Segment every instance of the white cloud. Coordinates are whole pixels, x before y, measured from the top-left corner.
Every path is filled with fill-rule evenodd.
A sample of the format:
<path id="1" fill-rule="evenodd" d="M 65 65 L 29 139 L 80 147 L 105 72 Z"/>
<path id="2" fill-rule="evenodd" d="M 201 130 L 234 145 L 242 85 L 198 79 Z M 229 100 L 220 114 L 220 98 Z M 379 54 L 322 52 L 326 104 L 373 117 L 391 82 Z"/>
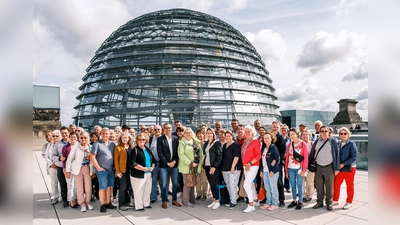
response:
<path id="1" fill-rule="evenodd" d="M 253 44 L 257 51 L 261 56 L 263 61 L 267 64 L 267 66 L 273 63 L 281 62 L 283 59 L 287 49 L 286 47 L 286 43 L 280 34 L 269 29 L 262 29 L 256 34 L 249 32 L 245 33 L 246 38 Z"/>
<path id="2" fill-rule="evenodd" d="M 367 99 L 368 99 L 368 86 L 363 88 L 356 94 L 355 98 L 357 101 L 361 101 Z"/>
<path id="3" fill-rule="evenodd" d="M 240 10 L 245 9 L 247 5 L 247 0 L 200 0 L 202 1 L 196 0 L 184 0 L 182 6 L 183 8 L 187 8 L 192 9 L 197 11 L 206 12 L 211 11 L 209 10 L 214 9 L 216 10 L 221 9 L 226 12 L 229 13 Z"/>
<path id="4" fill-rule="evenodd" d="M 335 12 L 336 16 L 340 16 L 347 15 L 354 11 L 357 7 L 362 7 L 367 5 L 369 1 L 365 0 L 340 0 L 340 1 L 337 5 L 333 6 L 333 11 Z"/>
<path id="5" fill-rule="evenodd" d="M 322 32 L 317 32 L 314 36 L 310 38 L 304 46 L 298 58 L 296 65 L 297 67 L 307 69 L 308 71 L 308 75 L 314 75 L 322 71 L 333 68 L 339 63 L 345 62 L 352 60 L 359 59 L 367 55 L 367 41 L 366 37 L 355 32 L 342 31 L 337 34 Z"/>
<path id="6" fill-rule="evenodd" d="M 348 81 L 361 80 L 368 79 L 368 58 L 365 58 L 359 63 L 354 64 L 350 71 L 343 77 L 342 81 Z"/>

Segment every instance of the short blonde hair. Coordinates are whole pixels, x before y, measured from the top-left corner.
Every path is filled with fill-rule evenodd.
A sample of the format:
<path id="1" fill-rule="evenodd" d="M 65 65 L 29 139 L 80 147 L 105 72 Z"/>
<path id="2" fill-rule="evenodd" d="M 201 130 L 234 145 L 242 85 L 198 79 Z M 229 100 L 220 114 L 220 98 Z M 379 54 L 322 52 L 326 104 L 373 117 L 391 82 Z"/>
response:
<path id="1" fill-rule="evenodd" d="M 351 133 L 349 129 L 346 127 L 342 127 L 338 129 L 338 133 L 339 135 L 342 130 L 343 130 L 347 133 L 349 138 L 351 137 Z"/>
<path id="2" fill-rule="evenodd" d="M 140 139 L 144 138 L 145 140 L 145 144 L 147 144 L 149 137 L 147 134 L 148 133 L 143 132 L 139 133 L 136 137 L 136 138 L 135 142 L 138 143 L 139 139 Z"/>

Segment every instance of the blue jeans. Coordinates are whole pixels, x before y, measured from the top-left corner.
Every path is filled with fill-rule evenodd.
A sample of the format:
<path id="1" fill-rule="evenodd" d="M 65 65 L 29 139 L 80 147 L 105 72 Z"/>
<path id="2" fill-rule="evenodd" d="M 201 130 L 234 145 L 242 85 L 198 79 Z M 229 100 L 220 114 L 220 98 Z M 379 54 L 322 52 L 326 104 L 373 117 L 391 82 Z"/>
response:
<path id="1" fill-rule="evenodd" d="M 150 200 L 158 201 L 157 200 L 157 184 L 159 173 L 160 173 L 159 162 L 156 162 L 155 166 L 152 172 L 152 188 L 150 196 Z"/>
<path id="2" fill-rule="evenodd" d="M 115 170 L 113 169 L 111 170 L 106 170 L 99 172 L 98 170 L 96 173 L 97 179 L 98 177 L 99 185 L 99 189 L 102 190 L 106 190 L 109 186 L 110 188 L 114 187 L 115 175 Z"/>
<path id="3" fill-rule="evenodd" d="M 298 173 L 299 169 L 293 169 L 289 168 L 288 171 L 289 175 L 289 179 L 291 186 L 292 192 L 292 196 L 295 201 L 297 197 L 297 192 L 298 194 L 298 201 L 301 202 L 302 202 L 303 198 L 303 190 L 302 185 L 303 181 L 303 177 L 301 177 Z"/>
<path id="4" fill-rule="evenodd" d="M 267 194 L 266 195 L 266 204 L 278 206 L 278 187 L 277 185 L 279 176 L 279 172 L 275 173 L 271 178 L 268 172 L 263 172 L 263 175 L 264 185 L 266 189 Z"/>
<path id="5" fill-rule="evenodd" d="M 171 177 L 172 187 L 172 201 L 176 201 L 177 199 L 178 179 L 178 167 L 173 168 L 169 167 L 167 168 L 160 168 L 161 180 L 161 186 L 162 184 L 161 193 L 162 201 L 165 202 L 167 201 L 168 197 L 168 189 L 169 191 L 168 182 L 168 175 L 172 176 Z"/>

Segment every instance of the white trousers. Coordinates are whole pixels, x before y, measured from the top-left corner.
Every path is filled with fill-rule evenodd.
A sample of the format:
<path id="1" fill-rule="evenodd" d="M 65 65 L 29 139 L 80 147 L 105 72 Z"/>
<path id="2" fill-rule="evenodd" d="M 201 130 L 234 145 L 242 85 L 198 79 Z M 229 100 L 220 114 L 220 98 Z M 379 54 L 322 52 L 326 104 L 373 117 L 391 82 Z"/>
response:
<path id="1" fill-rule="evenodd" d="M 56 169 L 50 168 L 47 169 L 47 170 L 50 176 L 51 182 L 51 188 L 50 186 L 51 192 L 51 199 L 56 199 L 58 200 L 60 194 L 58 182 L 57 171 L 57 167 Z"/>
<path id="2" fill-rule="evenodd" d="M 150 197 L 152 186 L 152 178 L 151 173 L 149 173 L 144 175 L 144 178 L 137 178 L 130 176 L 131 183 L 134 194 L 135 208 L 136 209 L 141 209 L 150 205 Z"/>
<path id="3" fill-rule="evenodd" d="M 249 201 L 249 202 L 253 202 L 253 200 L 258 200 L 257 192 L 256 191 L 255 187 L 255 183 L 253 182 L 256 177 L 258 173 L 259 166 L 251 166 L 249 171 L 246 171 L 244 166 L 244 174 L 245 178 L 244 183 L 244 188 L 248 197 Z M 251 199 L 252 198 L 254 199 Z"/>
<path id="4" fill-rule="evenodd" d="M 73 201 L 71 200 L 77 199 L 77 191 L 75 185 L 74 176 L 71 174 L 69 179 L 66 178 L 67 186 L 67 200 L 69 201 Z"/>

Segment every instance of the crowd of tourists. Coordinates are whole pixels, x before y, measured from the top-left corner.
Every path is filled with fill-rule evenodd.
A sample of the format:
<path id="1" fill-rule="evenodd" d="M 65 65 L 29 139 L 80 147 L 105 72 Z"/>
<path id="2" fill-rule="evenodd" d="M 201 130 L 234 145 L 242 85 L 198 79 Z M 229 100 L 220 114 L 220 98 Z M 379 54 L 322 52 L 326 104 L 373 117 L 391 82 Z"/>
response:
<path id="1" fill-rule="evenodd" d="M 100 212 L 104 213 L 109 209 L 144 211 L 152 208 L 152 204 L 159 202 L 162 208 L 175 207 L 194 207 L 201 201 L 210 201 L 207 207 L 215 211 L 222 205 L 234 210 L 238 201 L 247 201 L 247 206 L 242 212 L 249 213 L 258 209 L 271 211 L 285 206 L 285 192 L 291 192 L 292 201 L 285 207 L 301 210 L 305 203 L 310 203 L 316 190 L 316 204 L 311 208 L 316 209 L 325 206 L 330 212 L 338 203 L 342 182 L 346 182 L 347 199 L 342 209 L 348 209 L 352 206 L 356 168 L 357 148 L 354 142 L 349 139 L 351 134 L 347 127 L 338 128 L 339 139 L 332 137 L 334 130 L 318 121 L 314 122 L 314 132 L 310 132 L 305 124 L 300 124 L 299 129 L 290 127 L 277 121 L 272 122 L 270 131 L 257 119 L 253 125 L 243 125 L 235 118 L 231 122 L 231 130 L 223 130 L 221 122 L 216 122 L 214 128 L 202 124 L 197 131 L 185 126 L 178 119 L 173 125 L 169 123 L 147 127 L 141 124 L 139 133 L 126 125 L 116 127 L 112 130 L 106 127 L 95 126 L 92 134 L 72 124 L 68 127 L 63 126 L 58 130 L 46 132 L 46 142 L 42 147 L 42 154 L 46 162 L 47 172 L 51 180 L 51 204 L 55 205 L 60 201 L 64 207 L 78 209 L 82 212 L 94 209 L 91 202 L 100 200 Z M 179 192 L 182 199 L 178 201 Z"/>

